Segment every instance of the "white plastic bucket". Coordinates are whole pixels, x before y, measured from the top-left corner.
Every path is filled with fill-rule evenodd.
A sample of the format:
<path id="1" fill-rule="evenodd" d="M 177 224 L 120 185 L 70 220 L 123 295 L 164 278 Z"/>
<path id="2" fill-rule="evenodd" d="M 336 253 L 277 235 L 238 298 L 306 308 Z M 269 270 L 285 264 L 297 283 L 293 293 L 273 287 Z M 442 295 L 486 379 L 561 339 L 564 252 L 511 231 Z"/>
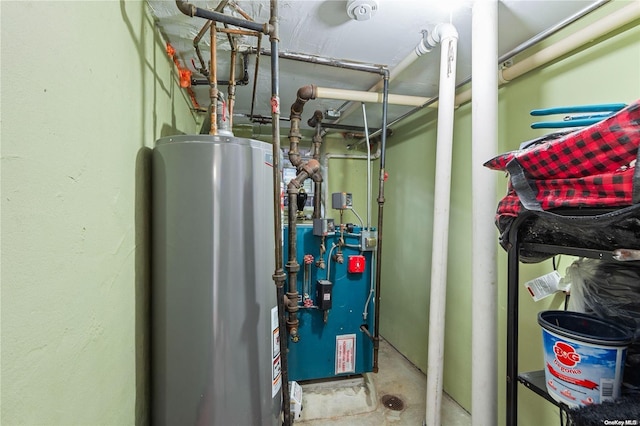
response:
<path id="1" fill-rule="evenodd" d="M 542 326 L 542 331 L 545 366 L 545 376 L 547 391 L 552 398 L 571 407 L 579 407 L 616 399 L 620 394 L 626 350 L 633 337 L 630 331 L 614 323 L 588 314 L 566 311 L 543 311 L 538 314 L 538 323 Z"/>

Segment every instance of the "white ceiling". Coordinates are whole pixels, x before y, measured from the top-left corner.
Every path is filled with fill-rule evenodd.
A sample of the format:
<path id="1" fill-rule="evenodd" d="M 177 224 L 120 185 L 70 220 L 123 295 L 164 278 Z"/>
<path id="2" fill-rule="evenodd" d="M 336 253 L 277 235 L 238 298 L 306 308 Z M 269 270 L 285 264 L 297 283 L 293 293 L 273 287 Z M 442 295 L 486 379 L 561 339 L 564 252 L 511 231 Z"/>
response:
<path id="1" fill-rule="evenodd" d="M 347 0 L 279 0 L 279 50 L 364 63 L 385 65 L 391 70 L 416 47 L 421 40 L 423 30 L 430 30 L 438 23 L 451 22 L 459 32 L 457 81 L 461 82 L 471 76 L 471 0 L 463 1 L 461 6 L 451 14 L 438 5 L 452 0 L 378 0 L 378 9 L 371 19 L 363 21 L 353 20 L 347 15 Z M 533 37 L 598 2 L 593 0 L 501 0 L 498 8 L 499 36 L 499 55 L 502 56 Z M 282 117 L 288 118 L 290 105 L 295 101 L 298 88 L 310 84 L 326 87 L 359 90 L 367 90 L 380 80 L 381 75 L 285 59 L 280 59 L 280 93 Z M 194 39 L 206 21 L 198 17 L 192 18 L 180 13 L 174 1 L 149 0 L 148 3 L 157 19 L 159 29 L 176 50 L 181 62 L 194 72 L 193 77 L 203 78 L 191 64 L 199 64 L 193 45 Z M 431 53 L 424 55 L 390 83 L 390 93 L 431 97 L 438 95 L 439 51 L 436 47 Z M 257 80 L 257 92 L 254 114 L 270 117 L 271 78 L 269 56 L 261 56 Z M 248 56 L 249 81 L 247 85 L 237 86 L 234 122 L 250 122 L 244 117 L 250 113 L 256 54 Z M 225 34 L 218 33 L 217 52 L 217 71 L 219 80 L 229 80 L 230 47 Z M 269 0 L 240 1 L 236 4 L 257 22 L 269 22 Z M 303 126 L 315 110 L 344 109 L 344 101 L 320 99 L 308 102 L 304 109 Z M 367 106 L 369 126 L 380 127 L 381 105 L 372 104 Z M 209 105 L 209 86 L 192 86 L 199 104 L 205 107 Z M 237 42 L 240 51 L 257 46 L 257 37 L 239 35 Z M 388 111 L 389 122 L 411 110 L 412 107 L 390 105 Z M 361 126 L 363 122 L 361 113 L 343 117 L 342 124 Z M 205 61 L 210 61 L 208 32 L 199 43 Z M 196 6 L 213 10 L 220 1 L 191 1 Z M 241 18 L 243 17 L 227 5 L 223 12 Z M 262 48 L 270 49 L 269 37 L 263 35 Z M 237 66 L 238 79 L 243 67 Z M 226 94 L 227 87 L 218 87 Z"/>

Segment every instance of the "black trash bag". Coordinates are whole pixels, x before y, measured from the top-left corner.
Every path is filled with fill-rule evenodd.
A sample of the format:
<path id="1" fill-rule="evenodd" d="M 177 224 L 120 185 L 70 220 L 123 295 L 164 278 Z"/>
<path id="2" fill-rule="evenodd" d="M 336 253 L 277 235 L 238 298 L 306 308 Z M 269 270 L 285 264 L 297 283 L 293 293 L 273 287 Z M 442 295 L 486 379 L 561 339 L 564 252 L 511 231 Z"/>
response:
<path id="1" fill-rule="evenodd" d="M 633 334 L 634 338 L 632 344 L 628 347 L 622 384 L 622 393 L 640 393 L 640 261 L 605 261 L 594 259 L 579 259 L 572 263 L 566 270 L 566 276 L 562 279 L 571 282 L 570 298 L 567 310 L 591 314 L 603 319 L 609 319 L 629 329 Z"/>

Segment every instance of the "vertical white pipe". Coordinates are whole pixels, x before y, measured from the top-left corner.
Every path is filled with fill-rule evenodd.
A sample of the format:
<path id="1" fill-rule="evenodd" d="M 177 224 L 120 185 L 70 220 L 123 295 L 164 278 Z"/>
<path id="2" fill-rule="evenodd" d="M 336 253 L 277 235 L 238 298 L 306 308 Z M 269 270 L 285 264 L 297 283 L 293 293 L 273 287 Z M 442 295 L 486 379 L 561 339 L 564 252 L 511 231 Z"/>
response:
<path id="1" fill-rule="evenodd" d="M 371 151 L 370 146 L 368 125 L 367 120 L 365 103 L 362 103 L 362 109 L 364 125 L 365 136 L 367 147 L 367 216 L 366 229 L 370 231 L 371 206 Z"/>
<path id="2" fill-rule="evenodd" d="M 457 43 L 458 33 L 451 24 L 439 24 L 433 33 L 441 42 L 441 58 L 440 71 L 435 182 L 431 280 L 427 374 L 426 411 L 426 426 L 440 426 L 441 408 L 443 385 L 442 379 L 443 373 L 445 315 L 447 270 L 448 239 L 450 200 L 451 166 L 452 162 L 453 132 Z"/>
<path id="3" fill-rule="evenodd" d="M 472 426 L 497 425 L 497 315 L 497 276 L 496 267 L 497 238 L 494 222 L 496 199 L 496 185 L 495 174 L 482 166 L 484 162 L 496 155 L 497 151 L 498 81 L 496 66 L 498 62 L 498 44 L 497 40 L 498 18 L 498 9 L 497 0 L 474 1 L 472 15 L 472 81 L 478 83 L 472 85 L 472 301 Z"/>

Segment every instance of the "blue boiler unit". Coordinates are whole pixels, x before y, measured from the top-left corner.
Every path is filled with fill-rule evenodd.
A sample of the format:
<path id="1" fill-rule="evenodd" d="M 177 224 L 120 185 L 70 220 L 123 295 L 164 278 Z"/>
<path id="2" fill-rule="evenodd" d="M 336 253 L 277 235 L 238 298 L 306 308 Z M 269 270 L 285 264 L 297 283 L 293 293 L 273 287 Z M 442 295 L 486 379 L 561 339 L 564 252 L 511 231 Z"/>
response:
<path id="1" fill-rule="evenodd" d="M 372 372 L 373 362 L 373 342 L 363 328 L 373 334 L 374 320 L 374 251 L 361 248 L 365 245 L 361 228 L 353 226 L 342 234 L 342 244 L 338 247 L 341 235 L 338 230 L 323 237 L 314 234 L 313 224 L 297 224 L 297 257 L 300 267 L 297 277 L 298 300 L 299 334 L 299 342 L 288 341 L 289 353 L 289 380 L 301 381 L 332 378 Z M 284 245 L 285 259 L 288 258 L 288 226 L 284 226 Z M 331 258 L 342 251 L 343 264 Z M 324 260 L 324 270 L 317 265 L 320 259 Z M 321 245 L 324 241 L 326 251 L 321 256 Z"/>

